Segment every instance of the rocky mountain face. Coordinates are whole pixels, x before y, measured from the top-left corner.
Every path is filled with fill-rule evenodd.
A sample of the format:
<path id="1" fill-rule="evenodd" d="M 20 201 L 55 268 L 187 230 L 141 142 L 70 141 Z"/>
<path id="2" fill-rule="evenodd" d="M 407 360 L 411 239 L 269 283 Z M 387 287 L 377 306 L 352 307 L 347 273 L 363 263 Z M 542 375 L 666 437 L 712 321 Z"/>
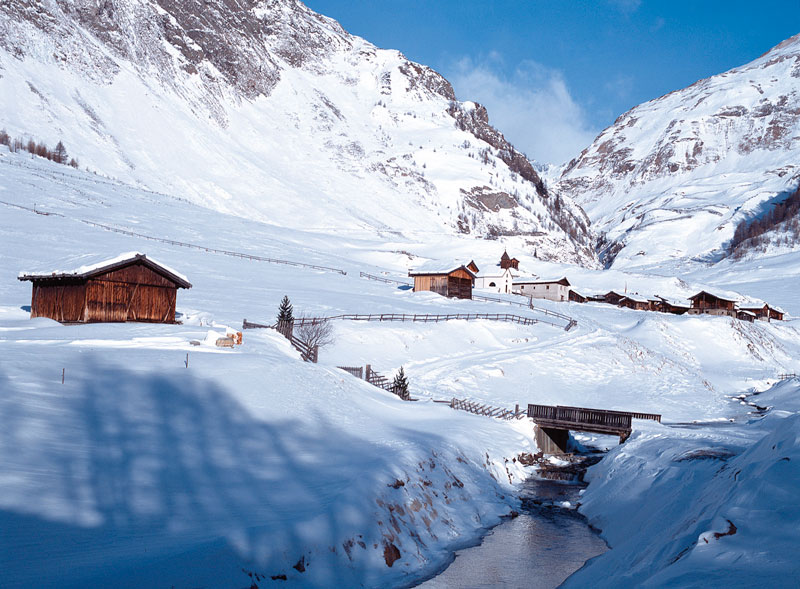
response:
<path id="1" fill-rule="evenodd" d="M 0 5 L 0 124 L 13 136 L 31 137 L 54 144 L 61 139 L 82 167 L 223 211 L 289 227 L 335 231 L 461 232 L 485 236 L 520 235 L 540 257 L 589 264 L 594 262 L 587 217 L 572 201 L 549 191 L 532 164 L 489 124 L 488 112 L 479 104 L 457 101 L 450 83 L 432 69 L 412 62 L 396 51 L 380 50 L 294 0 L 20 0 Z"/>
<path id="2" fill-rule="evenodd" d="M 755 61 L 631 109 L 600 134 L 591 145 L 565 167 L 557 183 L 557 189 L 579 201 L 599 232 L 605 233 L 604 262 L 620 267 L 656 264 L 689 259 L 708 261 L 718 260 L 740 220 L 763 214 L 770 203 L 780 199 L 800 184 L 800 34 L 785 41 Z"/>

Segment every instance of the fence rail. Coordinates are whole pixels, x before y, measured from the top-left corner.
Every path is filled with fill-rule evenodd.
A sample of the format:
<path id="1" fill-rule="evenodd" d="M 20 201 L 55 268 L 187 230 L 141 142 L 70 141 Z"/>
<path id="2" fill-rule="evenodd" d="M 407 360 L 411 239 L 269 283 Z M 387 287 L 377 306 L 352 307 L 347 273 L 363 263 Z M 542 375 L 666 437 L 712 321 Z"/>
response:
<path id="1" fill-rule="evenodd" d="M 300 352 L 303 360 L 318 363 L 319 346 L 310 346 L 293 335 L 293 326 L 291 322 L 287 324 L 282 324 L 278 323 L 270 325 L 248 322 L 245 318 L 243 321 L 243 329 L 253 329 L 257 328 L 274 329 L 280 333 L 289 340 L 293 347 Z"/>
<path id="2" fill-rule="evenodd" d="M 98 227 L 110 231 L 118 233 L 177 246 L 184 247 L 256 261 L 306 268 L 337 273 L 343 275 L 348 273 L 344 270 L 336 268 L 293 261 L 267 257 L 200 245 L 147 235 L 120 228 L 85 220 L 79 220 L 88 225 Z"/>
<path id="3" fill-rule="evenodd" d="M 778 377 L 781 380 L 787 380 L 797 378 L 797 374 L 793 373 L 786 373 L 782 374 L 779 374 Z"/>
<path id="4" fill-rule="evenodd" d="M 364 371 L 363 367 L 354 367 L 338 366 L 336 367 L 344 371 L 345 371 L 359 379 L 363 379 L 363 371 Z"/>
<path id="5" fill-rule="evenodd" d="M 389 284 L 397 284 L 406 286 L 410 286 L 414 285 L 410 282 L 393 279 L 377 276 L 363 272 L 359 272 L 359 277 L 365 278 L 369 280 L 377 281 Z"/>
<path id="6" fill-rule="evenodd" d="M 481 404 L 464 399 L 452 398 L 448 405 L 453 409 L 465 411 L 475 414 L 507 420 L 522 419 L 527 416 L 527 412 L 519 409 L 518 404 L 513 411 L 508 409 Z"/>
<path id="7" fill-rule="evenodd" d="M 347 314 L 325 317 L 307 317 L 294 319 L 295 325 L 313 324 L 330 320 L 408 322 L 439 322 L 453 320 L 475 320 L 479 319 L 517 323 L 524 325 L 532 325 L 542 321 L 538 319 L 511 314 L 491 314 L 487 313 L 457 314 L 408 314 L 384 313 L 382 314 Z M 260 327 L 271 327 L 247 322 L 243 328 Z"/>

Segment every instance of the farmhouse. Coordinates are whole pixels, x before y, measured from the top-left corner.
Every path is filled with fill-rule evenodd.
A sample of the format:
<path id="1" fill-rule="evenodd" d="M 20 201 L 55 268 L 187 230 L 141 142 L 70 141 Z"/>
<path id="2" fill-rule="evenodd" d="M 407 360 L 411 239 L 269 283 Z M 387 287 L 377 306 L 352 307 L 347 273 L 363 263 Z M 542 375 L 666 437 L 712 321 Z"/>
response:
<path id="1" fill-rule="evenodd" d="M 688 298 L 691 302 L 691 306 L 687 313 L 692 314 L 706 314 L 736 317 L 736 300 L 730 299 L 715 295 L 706 291 L 702 291 Z"/>
<path id="2" fill-rule="evenodd" d="M 530 278 L 524 278 L 514 279 L 513 284 L 513 292 L 534 298 L 546 299 L 556 301 L 565 301 L 569 300 L 570 283 L 566 277 L 559 278 L 561 279 L 546 280 Z"/>
<path id="3" fill-rule="evenodd" d="M 409 271 L 409 277 L 414 277 L 414 292 L 429 291 L 448 297 L 471 299 L 473 282 L 476 275 L 464 265 L 443 265 L 437 262 L 432 262 L 423 265 L 416 269 Z"/>
<path id="4" fill-rule="evenodd" d="M 188 288 L 192 286 L 184 276 L 139 252 L 129 252 L 110 259 L 101 259 L 95 263 L 85 257 L 80 260 L 87 263 L 72 271 L 55 271 L 47 273 L 21 273 L 18 280 L 32 282 L 31 317 L 47 317 L 65 323 L 112 322 L 138 321 L 142 322 L 175 323 L 177 288 Z"/>
<path id="5" fill-rule="evenodd" d="M 755 318 L 765 321 L 778 320 L 783 320 L 784 316 L 784 312 L 782 310 L 769 306 L 766 302 L 761 306 L 748 304 L 740 306 L 740 309 L 754 314 Z"/>

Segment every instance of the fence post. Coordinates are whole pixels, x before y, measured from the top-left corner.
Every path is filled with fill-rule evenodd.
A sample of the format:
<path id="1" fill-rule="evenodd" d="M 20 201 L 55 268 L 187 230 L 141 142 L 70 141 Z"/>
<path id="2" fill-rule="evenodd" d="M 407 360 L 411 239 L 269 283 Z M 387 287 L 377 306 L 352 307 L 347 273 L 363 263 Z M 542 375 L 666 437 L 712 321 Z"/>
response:
<path id="1" fill-rule="evenodd" d="M 368 382 L 370 382 L 371 372 L 371 366 L 372 365 L 368 364 L 365 367 L 365 375 L 364 379 Z"/>
<path id="2" fill-rule="evenodd" d="M 291 340 L 293 335 L 293 321 L 287 321 L 278 321 L 277 326 L 277 331 L 282 334 L 285 338 Z"/>

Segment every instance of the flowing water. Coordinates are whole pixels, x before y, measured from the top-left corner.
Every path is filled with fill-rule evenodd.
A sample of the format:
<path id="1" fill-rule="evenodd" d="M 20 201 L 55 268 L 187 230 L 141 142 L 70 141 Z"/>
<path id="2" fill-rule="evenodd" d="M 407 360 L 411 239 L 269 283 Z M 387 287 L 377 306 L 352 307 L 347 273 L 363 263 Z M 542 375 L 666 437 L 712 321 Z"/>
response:
<path id="1" fill-rule="evenodd" d="M 479 545 L 458 551 L 452 564 L 437 576 L 418 586 L 426 589 L 499 587 L 510 588 L 551 588 L 559 585 L 588 560 L 605 552 L 608 548 L 603 541 L 574 508 L 580 497 L 580 492 L 586 485 L 580 481 L 584 468 L 556 469 L 544 474 L 549 477 L 568 480 L 550 480 L 537 477 L 529 479 L 521 490 L 522 507 L 519 517 L 505 521 L 491 530 Z M 572 507 L 564 507 L 566 501 Z"/>

